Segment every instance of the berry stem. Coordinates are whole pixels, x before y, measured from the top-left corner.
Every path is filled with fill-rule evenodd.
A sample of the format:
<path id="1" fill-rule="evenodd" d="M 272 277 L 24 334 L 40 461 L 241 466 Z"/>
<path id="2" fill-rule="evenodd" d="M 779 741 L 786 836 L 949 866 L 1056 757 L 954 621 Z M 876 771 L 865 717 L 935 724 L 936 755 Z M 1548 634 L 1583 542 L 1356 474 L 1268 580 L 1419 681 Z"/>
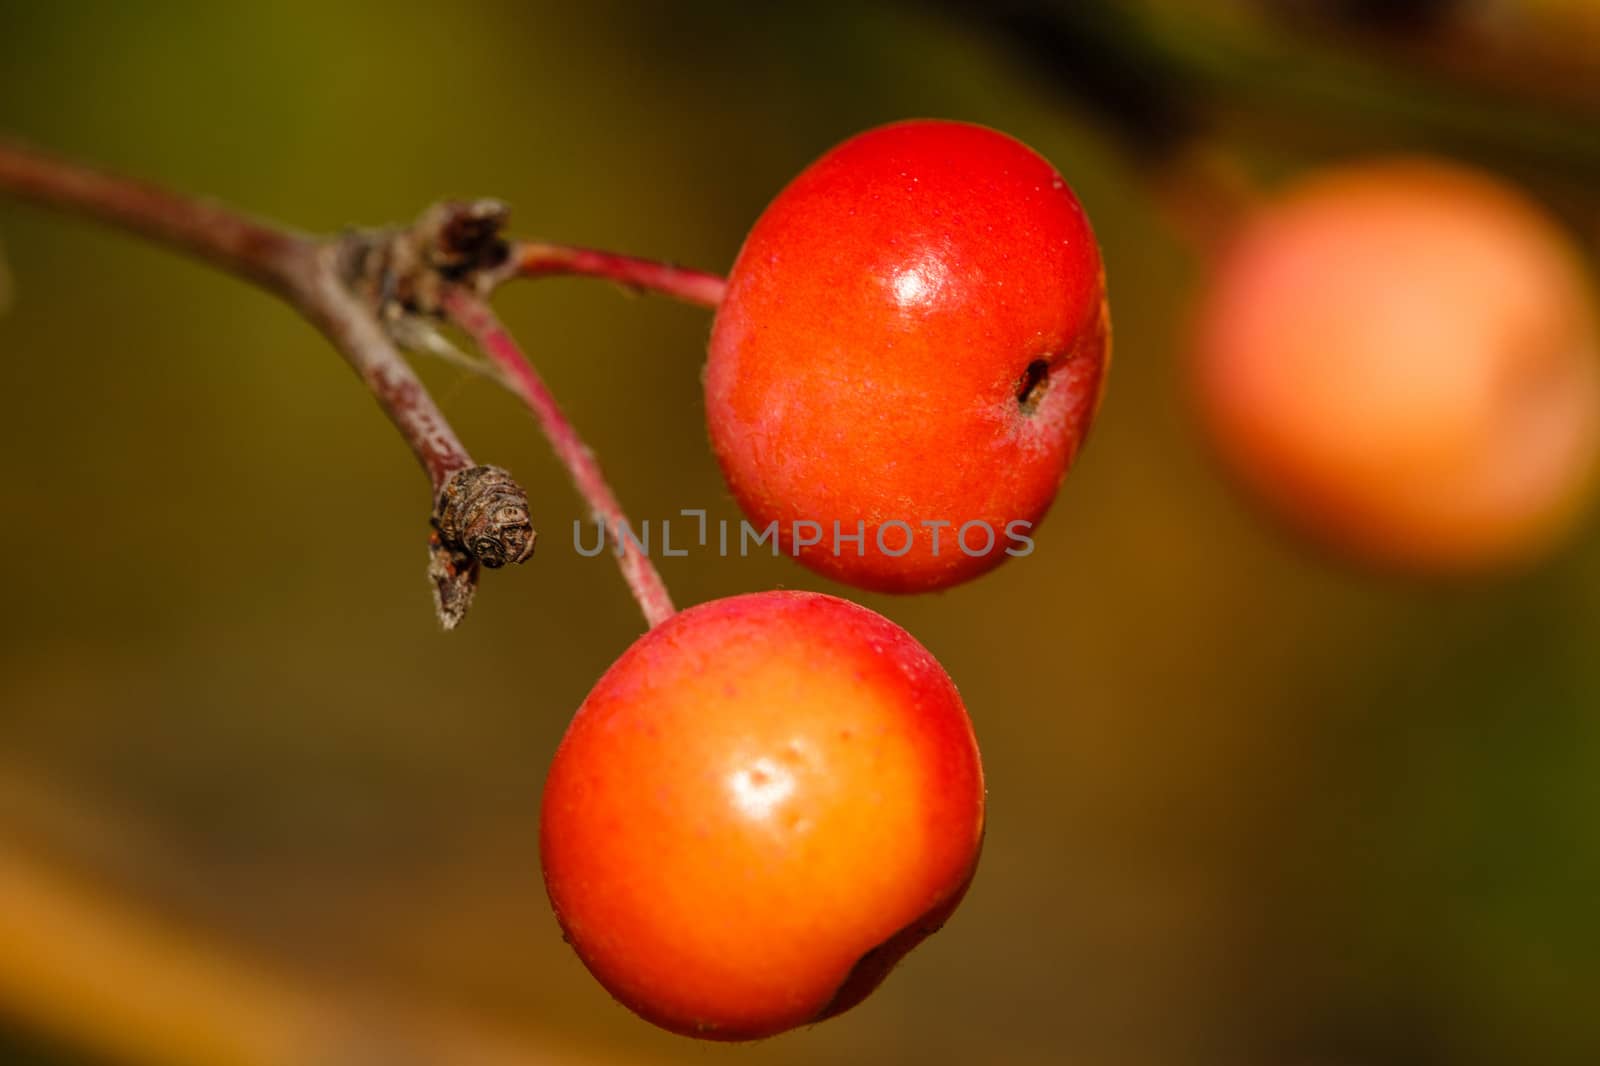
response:
<path id="1" fill-rule="evenodd" d="M 656 568 L 633 538 L 621 536 L 626 517 L 594 456 L 560 408 L 550 390 L 518 344 L 485 301 L 458 286 L 444 289 L 439 300 L 446 315 L 473 339 L 528 408 L 579 491 L 599 519 L 605 523 L 609 535 L 618 549 L 618 567 L 651 628 L 676 613 L 668 592 Z"/>
<path id="2" fill-rule="evenodd" d="M 714 309 L 721 303 L 726 287 L 725 279 L 716 275 L 663 262 L 585 248 L 542 242 L 523 241 L 515 244 L 510 262 L 510 276 L 528 278 L 558 275 L 569 275 L 607 279 L 630 288 L 669 296 L 682 301 Z"/>

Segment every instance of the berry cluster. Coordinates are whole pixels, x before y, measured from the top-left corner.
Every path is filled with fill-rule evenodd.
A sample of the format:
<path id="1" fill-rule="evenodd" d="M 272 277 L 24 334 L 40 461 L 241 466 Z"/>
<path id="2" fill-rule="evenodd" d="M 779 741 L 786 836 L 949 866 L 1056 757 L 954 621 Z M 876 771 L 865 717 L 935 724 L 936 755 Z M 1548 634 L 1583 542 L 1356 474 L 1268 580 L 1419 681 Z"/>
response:
<path id="1" fill-rule="evenodd" d="M 625 1005 L 670 1030 L 713 1039 L 753 1039 L 828 1017 L 859 1003 L 901 957 L 953 912 L 975 870 L 984 830 L 984 783 L 974 732 L 956 688 L 931 654 L 890 620 L 833 596 L 768 591 L 686 609 L 647 633 L 607 672 L 578 711 L 556 755 L 544 793 L 541 842 L 547 889 L 567 938 L 590 970 Z M 818 572 L 865 589 L 910 592 L 947 587 L 992 569 L 1048 508 L 1101 400 L 1110 334 L 1100 253 L 1081 206 L 1058 172 L 1025 145 L 985 127 L 923 120 L 871 130 L 831 150 L 783 191 L 755 224 L 733 268 L 713 326 L 705 384 L 711 442 L 735 496 L 758 525 L 776 522 L 784 549 Z M 809 527 L 854 534 L 847 552 L 793 534 Z"/>

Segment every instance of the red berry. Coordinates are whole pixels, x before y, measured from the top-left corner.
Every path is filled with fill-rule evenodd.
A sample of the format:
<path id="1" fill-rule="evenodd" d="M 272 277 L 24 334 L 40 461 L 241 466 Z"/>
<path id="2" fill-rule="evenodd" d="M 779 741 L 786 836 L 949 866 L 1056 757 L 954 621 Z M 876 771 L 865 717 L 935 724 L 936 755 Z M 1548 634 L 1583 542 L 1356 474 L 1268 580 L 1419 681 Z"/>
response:
<path id="1" fill-rule="evenodd" d="M 957 584 L 1032 548 L 1027 532 L 1046 512 L 1097 410 L 1109 353 L 1109 327 L 1100 252 L 1080 203 L 1051 165 L 1017 140 L 980 126 L 916 120 L 868 131 L 834 148 L 795 179 L 757 220 L 735 263 L 713 328 L 705 384 L 711 441 L 732 491 L 759 530 L 776 520 L 781 547 L 824 575 L 865 588 L 909 593 Z"/>
<path id="2" fill-rule="evenodd" d="M 1571 243 L 1535 203 L 1491 176 L 1438 162 L 1400 159 L 1321 172 L 1255 212 L 1218 262 L 1197 321 L 1194 376 L 1200 408 L 1220 453 L 1250 488 L 1296 525 L 1349 554 L 1414 570 L 1461 573 L 1533 557 L 1569 527 L 1593 485 L 1600 438 L 1600 341 L 1590 292 Z"/>
<path id="3" fill-rule="evenodd" d="M 970 722 L 954 686 L 932 655 L 893 622 L 848 601 L 813 593 L 771 592 L 724 599 L 686 610 L 646 634 L 611 667 L 581 706 L 557 752 L 544 794 L 541 843 L 547 889 L 567 938 L 592 973 L 621 1002 L 657 1025 L 685 1034 L 721 1040 L 755 1039 L 831 1016 L 860 1002 L 905 952 L 943 923 L 964 894 L 976 864 L 984 826 L 983 775 Z"/>

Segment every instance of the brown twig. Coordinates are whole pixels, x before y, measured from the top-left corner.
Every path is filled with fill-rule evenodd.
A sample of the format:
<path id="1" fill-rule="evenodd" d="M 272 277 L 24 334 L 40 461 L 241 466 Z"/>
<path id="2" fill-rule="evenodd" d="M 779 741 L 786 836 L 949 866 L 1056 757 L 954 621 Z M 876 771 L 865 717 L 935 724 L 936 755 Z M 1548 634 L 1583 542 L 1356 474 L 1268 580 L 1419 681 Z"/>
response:
<path id="1" fill-rule="evenodd" d="M 527 403 L 584 496 L 618 540 L 620 569 L 652 626 L 674 612 L 666 589 L 639 544 L 621 533 L 626 520 L 597 464 L 529 362 L 480 296 L 506 280 L 565 274 L 599 278 L 715 308 L 727 287 L 721 277 L 660 262 L 544 242 L 510 242 L 502 236 L 508 213 L 498 201 L 440 202 L 408 228 L 350 232 L 325 240 L 313 239 L 212 203 L 85 168 L 0 139 L 0 190 L 56 209 L 84 214 L 189 253 L 268 289 L 297 309 L 329 338 L 371 391 L 430 477 L 434 500 L 429 572 L 439 617 L 447 629 L 459 623 L 472 599 L 480 568 L 522 562 L 532 554 L 535 538 L 525 493 L 505 471 L 475 463 L 397 346 L 447 350 L 429 322 L 446 314 L 473 336 L 496 367 L 500 379 Z"/>
<path id="2" fill-rule="evenodd" d="M 438 493 L 453 474 L 474 464 L 427 392 L 371 316 L 339 279 L 333 247 L 205 201 L 184 197 L 136 181 L 97 172 L 0 139 L 0 190 L 58 210 L 86 215 L 191 254 L 260 285 L 286 300 L 323 331 L 366 383 L 418 457 Z"/>
<path id="3" fill-rule="evenodd" d="M 289 230 L 260 222 L 209 201 L 187 198 L 138 181 L 101 173 L 0 138 L 0 190 L 48 207 L 88 216 L 195 255 L 226 270 L 261 285 L 293 302 L 292 292 L 314 253 L 314 241 Z"/>
<path id="4" fill-rule="evenodd" d="M 604 523 L 617 548 L 619 567 L 649 625 L 653 627 L 672 616 L 675 610 L 667 590 L 654 565 L 633 538 L 625 535 L 626 517 L 591 451 L 584 443 L 527 357 L 485 301 L 460 287 L 449 287 L 441 293 L 441 309 L 479 346 L 504 377 L 505 383 L 524 401 L 588 505 Z"/>
<path id="5" fill-rule="evenodd" d="M 374 316 L 342 282 L 334 266 L 339 250 L 335 245 L 322 248 L 316 264 L 299 280 L 296 305 L 328 336 L 372 392 L 411 447 L 428 475 L 435 495 L 442 493 L 452 477 L 475 464 L 429 393 Z"/>
<path id="6" fill-rule="evenodd" d="M 524 561 L 532 551 L 533 535 L 524 493 L 505 475 L 487 487 L 473 460 L 370 306 L 347 283 L 348 260 L 361 246 L 360 234 L 320 241 L 251 218 L 213 202 L 181 196 L 147 184 L 91 170 L 5 140 L 0 140 L 0 191 L 60 210 L 86 215 L 184 251 L 257 284 L 286 300 L 325 334 L 361 378 L 411 448 L 430 479 L 435 503 L 431 566 L 439 615 L 447 629 L 457 624 L 470 601 L 480 563 L 491 566 Z M 453 540 L 442 531 L 463 527 L 451 506 L 489 520 L 473 524 L 471 542 Z M 496 506 L 486 508 L 477 491 L 494 491 Z"/>

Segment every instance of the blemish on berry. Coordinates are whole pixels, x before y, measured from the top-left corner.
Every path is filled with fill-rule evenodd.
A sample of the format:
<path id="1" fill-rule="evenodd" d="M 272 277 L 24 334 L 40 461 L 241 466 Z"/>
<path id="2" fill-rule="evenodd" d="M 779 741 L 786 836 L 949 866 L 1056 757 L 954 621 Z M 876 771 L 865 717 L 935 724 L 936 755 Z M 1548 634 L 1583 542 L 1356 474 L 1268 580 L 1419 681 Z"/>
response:
<path id="1" fill-rule="evenodd" d="M 1044 359 L 1036 359 L 1028 364 L 1020 378 L 1016 393 L 1018 404 L 1023 413 L 1030 415 L 1036 411 L 1043 396 L 1048 390 L 1050 364 Z"/>

